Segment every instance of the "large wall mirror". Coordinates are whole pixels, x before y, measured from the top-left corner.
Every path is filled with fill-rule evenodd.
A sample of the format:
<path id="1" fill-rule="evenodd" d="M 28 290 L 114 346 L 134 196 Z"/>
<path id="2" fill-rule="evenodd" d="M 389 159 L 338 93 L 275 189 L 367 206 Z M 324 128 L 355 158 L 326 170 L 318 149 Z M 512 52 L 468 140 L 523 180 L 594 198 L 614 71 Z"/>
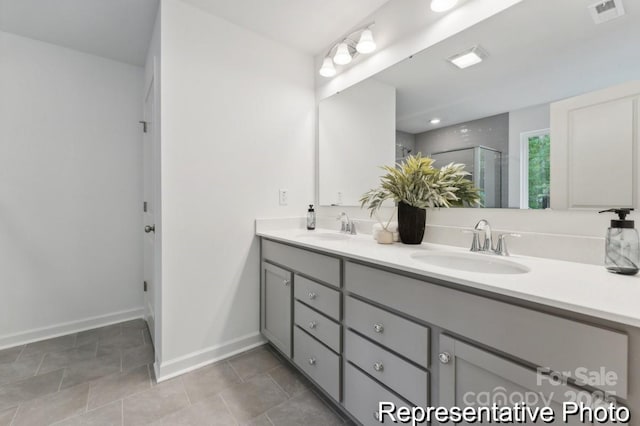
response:
<path id="1" fill-rule="evenodd" d="M 553 191 L 554 179 L 566 186 L 562 164 L 552 174 L 551 157 L 556 139 L 566 145 L 566 138 L 554 137 L 550 112 L 559 101 L 640 79 L 640 5 L 630 0 L 600 2 L 600 7 L 590 8 L 594 0 L 537 0 L 523 2 L 398 64 L 340 93 L 321 101 L 319 107 L 319 201 L 321 205 L 358 205 L 360 195 L 377 184 L 381 165 L 391 165 L 409 155 L 419 153 L 433 157 L 440 167 L 452 162 L 465 164 L 477 186 L 482 190 L 484 207 L 536 209 L 571 208 L 568 191 Z M 618 105 L 610 113 L 628 115 L 635 130 L 628 132 L 635 147 L 602 139 L 598 148 L 590 148 L 588 155 L 592 164 L 601 155 L 610 157 L 601 162 L 602 169 L 593 170 L 594 176 L 607 174 L 615 158 L 632 161 L 615 178 L 630 182 L 637 177 L 637 146 L 638 98 L 634 98 L 622 111 Z M 460 70 L 449 59 L 473 48 L 483 60 L 479 63 Z M 633 195 L 618 204 L 637 203 L 637 184 L 631 183 Z M 584 138 L 585 143 L 598 143 L 595 137 Z M 572 156 L 571 161 L 579 161 L 588 154 Z M 591 121 L 601 119 L 595 113 L 587 115 Z M 606 22 L 595 23 L 595 16 Z M 565 145 L 558 153 L 568 151 Z M 600 116 L 605 121 L 612 117 Z"/>

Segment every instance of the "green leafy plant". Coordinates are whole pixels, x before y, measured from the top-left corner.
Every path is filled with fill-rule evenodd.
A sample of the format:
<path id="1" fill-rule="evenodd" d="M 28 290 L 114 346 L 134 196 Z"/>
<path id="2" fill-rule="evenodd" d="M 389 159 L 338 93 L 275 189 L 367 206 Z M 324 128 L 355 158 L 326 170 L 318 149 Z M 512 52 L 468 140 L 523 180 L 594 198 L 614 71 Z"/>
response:
<path id="1" fill-rule="evenodd" d="M 381 207 L 384 201 L 391 200 L 402 202 L 411 206 L 424 209 L 437 207 L 468 206 L 480 204 L 480 191 L 467 177 L 471 174 L 463 170 L 465 165 L 452 163 L 440 168 L 433 167 L 434 160 L 419 153 L 408 157 L 403 163 L 399 163 L 396 167 L 386 166 L 381 167 L 387 173 L 381 177 L 380 187 L 370 190 L 360 198 L 361 206 L 369 209 L 372 215 Z"/>

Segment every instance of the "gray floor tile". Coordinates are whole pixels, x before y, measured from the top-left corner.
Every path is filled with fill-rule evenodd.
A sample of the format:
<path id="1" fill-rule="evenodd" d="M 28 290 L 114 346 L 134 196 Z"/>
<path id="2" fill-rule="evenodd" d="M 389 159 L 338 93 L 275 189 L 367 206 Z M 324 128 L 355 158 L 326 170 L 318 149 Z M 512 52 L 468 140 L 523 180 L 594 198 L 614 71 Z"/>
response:
<path id="1" fill-rule="evenodd" d="M 122 401 L 116 401 L 116 402 L 74 417 L 55 423 L 55 426 L 122 426 Z"/>
<path id="2" fill-rule="evenodd" d="M 91 410 L 108 404 L 134 394 L 151 388 L 148 367 L 145 365 L 132 370 L 104 377 L 91 383 L 88 404 L 88 409 Z"/>
<path id="3" fill-rule="evenodd" d="M 268 410 L 285 401 L 288 398 L 275 382 L 268 376 L 265 375 L 261 376 L 257 376 L 247 381 L 222 392 L 221 395 L 235 418 L 240 422 L 249 420 L 262 414 Z"/>
<path id="4" fill-rule="evenodd" d="M 58 391 L 63 376 L 64 370 L 60 370 L 49 373 L 33 377 L 20 381 L 0 386 L 0 410 L 2 410 L 16 406 L 20 403 L 34 399 Z"/>
<path id="5" fill-rule="evenodd" d="M 121 370 L 121 361 L 120 356 L 105 355 L 92 359 L 76 363 L 66 368 L 64 378 L 62 382 L 61 388 L 65 389 L 79 384 L 84 383 L 109 375 L 120 372 Z"/>
<path id="6" fill-rule="evenodd" d="M 6 349 L 0 350 L 0 364 L 11 363 L 15 362 L 22 351 L 26 345 L 18 346 Z"/>
<path id="7" fill-rule="evenodd" d="M 78 333 L 77 338 L 76 346 L 80 346 L 89 343 L 94 343 L 103 338 L 115 337 L 121 334 L 122 328 L 120 324 L 115 324 L 95 329 L 84 331 Z"/>
<path id="8" fill-rule="evenodd" d="M 222 400 L 219 396 L 205 400 L 164 417 L 158 421 L 153 425 L 172 426 L 235 426 L 237 424 Z"/>
<path id="9" fill-rule="evenodd" d="M 323 402 L 314 394 L 310 391 L 299 395 L 268 411 L 267 415 L 274 424 L 280 426 L 296 426 L 300 425 L 315 426 L 325 426 L 340 425 L 344 424 L 343 420 L 337 415 Z"/>
<path id="10" fill-rule="evenodd" d="M 42 354 L 34 354 L 28 356 L 22 357 L 16 361 L 11 363 L 0 364 L 0 385 L 18 381 L 34 376 L 42 360 L 43 356 Z"/>
<path id="11" fill-rule="evenodd" d="M 89 384 L 84 384 L 33 400 L 20 406 L 13 422 L 11 426 L 45 426 L 81 413 L 85 410 L 89 388 Z"/>
<path id="12" fill-rule="evenodd" d="M 64 368 L 76 363 L 96 358 L 96 348 L 97 342 L 96 342 L 57 352 L 51 352 L 46 354 L 38 371 L 38 374 L 42 374 Z"/>
<path id="13" fill-rule="evenodd" d="M 216 363 L 186 374 L 182 378 L 184 385 L 191 402 L 194 403 L 213 396 L 226 389 L 241 382 L 240 379 L 227 362 Z"/>
<path id="14" fill-rule="evenodd" d="M 125 329 L 118 335 L 99 339 L 98 344 L 98 350 L 105 348 L 111 349 L 115 348 L 120 349 L 126 349 L 144 345 L 144 341 L 142 335 L 142 331 L 135 329 Z"/>
<path id="15" fill-rule="evenodd" d="M 0 426 L 9 426 L 11 423 L 13 419 L 18 408 L 19 407 L 15 407 L 10 409 L 0 411 Z"/>
<path id="16" fill-rule="evenodd" d="M 144 343 L 147 344 L 153 344 L 153 342 L 148 328 L 146 328 L 141 331 L 143 331 L 143 335 Z"/>
<path id="17" fill-rule="evenodd" d="M 149 424 L 162 418 L 172 413 L 187 407 L 190 403 L 180 378 L 161 383 L 149 390 L 129 397 L 124 400 L 123 414 L 124 416 L 124 425 L 142 425 Z"/>
<path id="18" fill-rule="evenodd" d="M 122 350 L 122 366 L 124 371 L 138 367 L 143 365 L 152 364 L 154 361 L 154 353 L 153 346 L 149 345 L 143 345 L 135 347 Z"/>
<path id="19" fill-rule="evenodd" d="M 142 330 L 147 328 L 147 324 L 145 320 L 140 318 L 121 323 L 122 328 L 129 328 L 138 329 Z"/>
<path id="20" fill-rule="evenodd" d="M 237 356 L 229 360 L 231 364 L 240 377 L 244 380 L 268 371 L 280 365 L 280 362 L 274 354 L 264 346 Z"/>
<path id="21" fill-rule="evenodd" d="M 297 395 L 304 392 L 309 389 L 309 381 L 292 367 L 288 365 L 281 365 L 272 370 L 268 373 L 288 395 L 290 397 Z"/>
<path id="22" fill-rule="evenodd" d="M 61 351 L 67 349 L 74 347 L 76 340 L 76 335 L 74 334 L 68 335 L 27 344 L 20 356 L 20 358 L 37 353 L 41 353 Z"/>
<path id="23" fill-rule="evenodd" d="M 245 422 L 240 423 L 240 426 L 273 426 L 273 424 L 268 418 L 266 414 L 263 414 L 250 420 Z"/>

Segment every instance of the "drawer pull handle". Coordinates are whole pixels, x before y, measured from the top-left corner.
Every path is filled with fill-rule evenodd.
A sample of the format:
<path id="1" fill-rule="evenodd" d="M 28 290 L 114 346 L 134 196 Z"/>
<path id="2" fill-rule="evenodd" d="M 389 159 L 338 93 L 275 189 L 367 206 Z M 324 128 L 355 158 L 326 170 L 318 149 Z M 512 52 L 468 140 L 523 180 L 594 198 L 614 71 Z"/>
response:
<path id="1" fill-rule="evenodd" d="M 379 323 L 375 323 L 373 326 L 375 332 L 378 333 L 383 333 L 384 329 L 384 327 L 383 325 Z"/>
<path id="2" fill-rule="evenodd" d="M 315 321 L 311 321 L 310 323 L 309 321 L 309 325 L 308 323 L 310 329 L 315 329 L 317 325 L 317 322 Z"/>
<path id="3" fill-rule="evenodd" d="M 290 284 L 290 280 L 284 280 L 283 283 L 286 287 L 287 286 Z"/>
<path id="4" fill-rule="evenodd" d="M 373 367 L 375 371 L 380 372 L 384 370 L 384 367 L 382 362 L 378 362 L 374 363 Z"/>
<path id="5" fill-rule="evenodd" d="M 309 358 L 308 361 L 309 365 L 313 365 L 312 366 L 316 364 L 316 359 L 314 358 Z"/>
<path id="6" fill-rule="evenodd" d="M 317 295 L 317 294 L 313 292 L 309 292 L 308 297 L 311 301 L 312 300 L 316 299 Z"/>
<path id="7" fill-rule="evenodd" d="M 443 364 L 448 364 L 451 360 L 451 355 L 447 352 L 443 352 L 439 354 L 439 361 Z"/>

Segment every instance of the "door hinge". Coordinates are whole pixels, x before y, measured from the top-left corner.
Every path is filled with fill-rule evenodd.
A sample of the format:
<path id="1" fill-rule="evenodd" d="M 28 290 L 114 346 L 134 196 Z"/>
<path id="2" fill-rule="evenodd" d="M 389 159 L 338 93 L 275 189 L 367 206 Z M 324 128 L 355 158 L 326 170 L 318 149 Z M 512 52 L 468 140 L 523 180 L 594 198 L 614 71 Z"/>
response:
<path id="1" fill-rule="evenodd" d="M 148 290 L 148 286 L 147 281 L 143 281 L 143 288 L 144 292 L 147 292 Z"/>
<path id="2" fill-rule="evenodd" d="M 148 204 L 145 200 L 143 203 L 143 212 L 147 212 L 148 210 Z"/>
<path id="3" fill-rule="evenodd" d="M 139 123 L 143 125 L 143 133 L 147 133 L 147 129 L 148 123 L 147 121 L 139 121 Z"/>

